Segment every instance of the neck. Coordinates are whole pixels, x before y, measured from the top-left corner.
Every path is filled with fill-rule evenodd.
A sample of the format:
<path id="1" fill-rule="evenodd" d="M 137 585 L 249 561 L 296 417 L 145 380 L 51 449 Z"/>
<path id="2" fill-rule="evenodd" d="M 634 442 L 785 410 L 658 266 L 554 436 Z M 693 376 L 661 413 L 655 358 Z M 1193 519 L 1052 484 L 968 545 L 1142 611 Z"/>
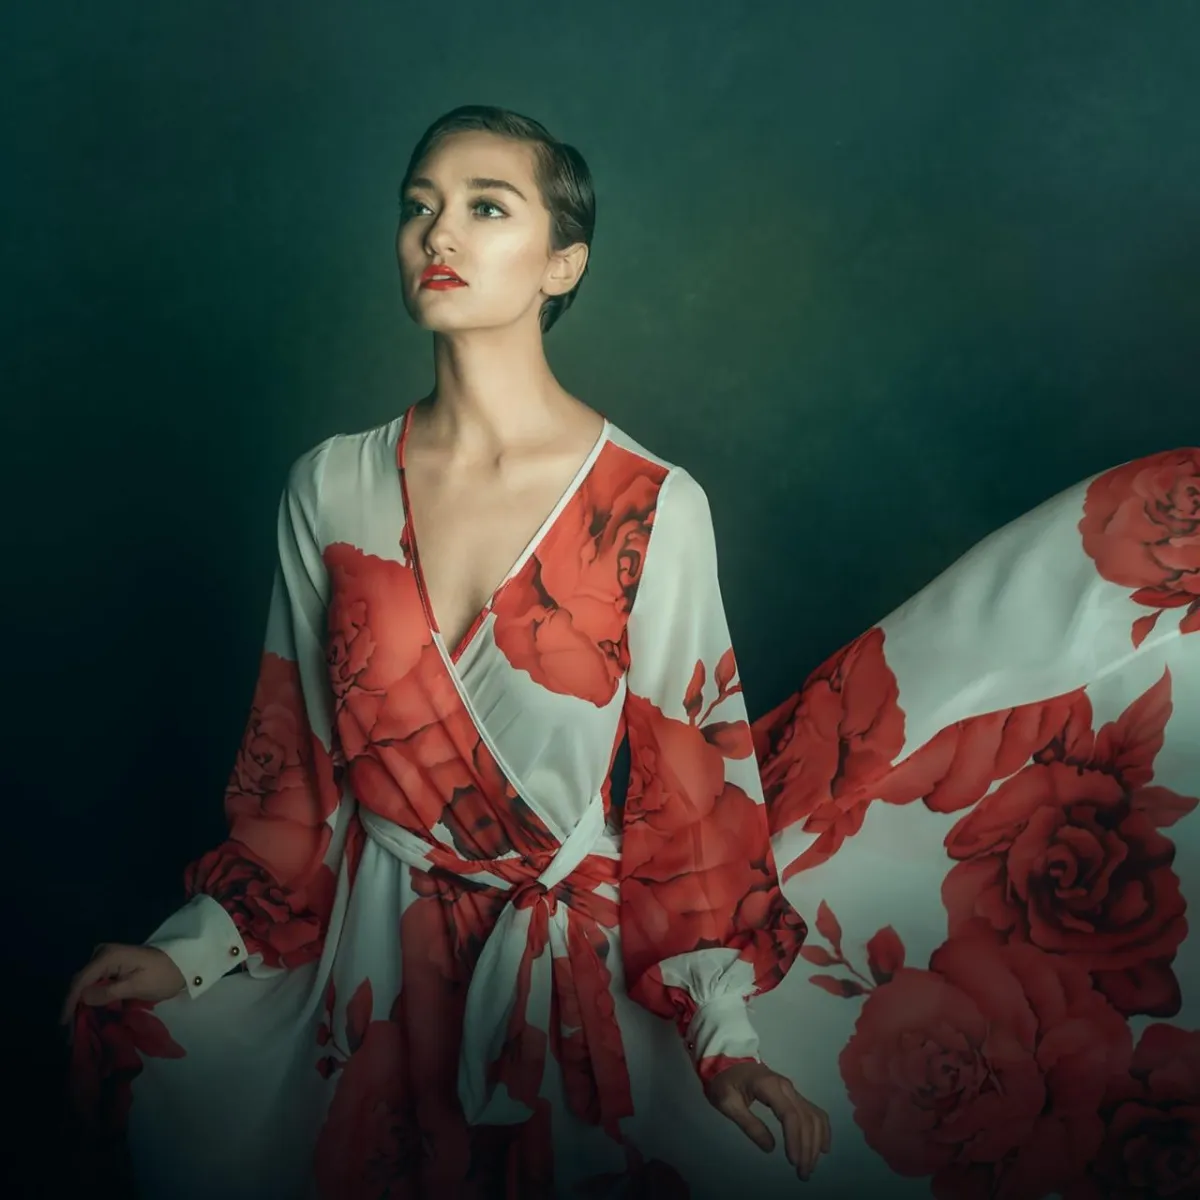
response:
<path id="1" fill-rule="evenodd" d="M 535 322 L 522 322 L 519 326 L 490 330 L 476 330 L 460 335 L 434 335 L 435 385 L 428 407 L 425 425 L 436 439 L 466 457 L 499 456 L 505 449 L 543 441 L 561 420 L 572 400 L 555 378 L 545 356 L 541 331 Z"/>

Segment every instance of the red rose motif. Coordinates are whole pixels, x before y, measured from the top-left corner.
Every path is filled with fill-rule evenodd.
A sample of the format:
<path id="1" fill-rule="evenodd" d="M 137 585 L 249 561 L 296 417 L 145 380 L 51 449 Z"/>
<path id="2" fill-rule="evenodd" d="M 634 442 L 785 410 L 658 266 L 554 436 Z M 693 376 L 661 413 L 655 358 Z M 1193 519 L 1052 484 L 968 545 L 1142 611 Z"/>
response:
<path id="1" fill-rule="evenodd" d="M 185 890 L 189 897 L 201 893 L 211 896 L 227 910 L 242 936 L 250 953 L 260 953 L 268 966 L 294 967 L 320 958 L 332 901 L 332 873 L 324 866 L 315 873 L 307 886 L 287 888 L 235 841 L 228 841 L 190 865 L 185 875 Z"/>
<path id="2" fill-rule="evenodd" d="M 636 595 L 665 469 L 608 443 L 524 567 L 500 589 L 493 603 L 495 643 L 513 666 L 524 671 L 548 691 L 582 698 L 602 707 L 611 700 L 629 663 L 626 624 Z"/>
<path id="3" fill-rule="evenodd" d="M 632 767 L 625 802 L 627 839 L 623 853 L 627 864 L 630 860 L 630 839 L 636 844 L 645 832 L 666 838 L 706 818 L 725 788 L 725 751 L 719 739 L 707 737 L 703 726 L 668 718 L 651 702 L 629 692 L 624 710 Z M 745 756 L 748 743 L 739 757 Z"/>
<path id="4" fill-rule="evenodd" d="M 471 883 L 441 872 L 426 872 L 410 867 L 412 886 L 420 899 L 409 906 L 402 918 L 402 936 L 406 957 L 410 952 L 421 959 L 415 969 L 425 972 L 431 964 L 443 979 L 464 985 L 468 984 L 485 942 L 508 899 L 508 893 L 502 888 Z"/>
<path id="5" fill-rule="evenodd" d="M 132 1081 L 143 1071 L 143 1056 L 163 1058 L 183 1058 L 186 1052 L 171 1037 L 167 1028 L 153 1013 L 153 1005 L 143 1001 L 130 1000 L 101 1006 L 79 1005 L 75 1012 L 69 1072 L 69 1091 L 72 1108 L 82 1120 L 89 1139 L 101 1143 L 124 1133 L 132 1101 Z"/>
<path id="6" fill-rule="evenodd" d="M 802 821 L 804 830 L 817 835 L 811 846 L 783 871 L 783 880 L 830 859 L 846 838 L 860 831 L 866 812 L 876 793 L 872 786 L 886 773 L 904 745 L 904 715 L 898 704 L 898 684 L 884 657 L 884 632 L 875 627 L 839 651 L 809 677 L 801 691 L 752 725 L 772 833 Z"/>
<path id="7" fill-rule="evenodd" d="M 325 1044 L 340 1051 L 340 1057 L 332 1054 L 323 1059 L 325 1075 L 338 1071 L 337 1087 L 317 1140 L 313 1162 L 317 1187 L 322 1200 L 413 1200 L 422 1195 L 421 1174 L 429 1152 L 417 1118 L 416 1099 L 412 1090 L 408 1048 L 399 1004 L 389 1020 L 371 1020 L 371 989 L 369 979 L 359 986 L 346 1011 L 346 1047 L 341 1047 L 327 1035 Z"/>
<path id="8" fill-rule="evenodd" d="M 616 1132 L 616 1118 L 634 1111 L 624 1045 L 612 995 L 612 976 L 604 961 L 609 949 L 608 938 L 598 924 L 573 911 L 568 915 L 567 956 L 552 956 L 553 983 L 549 1046 L 562 1067 L 563 1088 L 569 1108 L 582 1119 Z"/>
<path id="9" fill-rule="evenodd" d="M 538 1097 L 533 1104 L 530 1118 L 518 1125 L 479 1125 L 471 1129 L 470 1163 L 466 1186 L 453 1194 L 465 1200 L 492 1200 L 501 1196 L 532 1200 L 562 1200 L 554 1187 L 553 1108 L 548 1100 Z"/>
<path id="10" fill-rule="evenodd" d="M 225 795 L 225 810 L 230 822 L 230 836 L 249 849 L 258 860 L 267 864 L 281 884 L 309 878 L 321 864 L 331 836 L 327 821 L 340 803 L 330 754 L 310 729 L 297 664 L 269 652 L 264 654 L 249 718 Z"/>
<path id="11" fill-rule="evenodd" d="M 1158 1023 L 1145 1028 L 1134 1054 L 1129 1074 L 1114 1078 L 1101 1111 L 1106 1121 L 1104 1141 L 1086 1178 L 1065 1190 L 1065 1200 L 1102 1200 L 1118 1196 L 1128 1200 L 1162 1200 L 1169 1197 L 1188 1198 L 1200 1195 L 1200 1033 Z"/>
<path id="12" fill-rule="evenodd" d="M 1180 1008 L 1179 986 L 1170 965 L 1186 933 L 1185 904 L 1173 866 L 1175 847 L 1156 827 L 1171 823 L 1198 802 L 1148 784 L 1170 710 L 1170 679 L 1167 675 L 1114 722 L 1093 736 L 1087 699 L 1078 704 L 1070 740 L 1047 747 L 1044 760 L 1025 767 L 985 798 L 946 835 L 947 851 L 957 862 L 942 885 L 951 937 L 979 919 L 1006 941 L 1027 941 L 1049 952 L 1068 956 L 1095 976 L 1096 984 L 1122 1012 L 1170 1015 Z"/>
<path id="13" fill-rule="evenodd" d="M 881 801 L 902 805 L 920 798 L 931 811 L 943 813 L 955 812 L 979 802 L 995 781 L 1008 777 L 1027 764 L 1031 757 L 1042 759 L 1060 754 L 1063 743 L 1072 739 L 1080 720 L 1090 729 L 1091 708 L 1082 690 L 1056 698 L 965 719 L 945 728 L 901 761 L 876 785 Z"/>
<path id="14" fill-rule="evenodd" d="M 1105 473 L 1089 484 L 1079 527 L 1085 552 L 1094 560 L 1101 576 L 1114 583 L 1137 589 L 1131 597 L 1136 603 L 1160 610 L 1134 622 L 1132 638 L 1136 648 L 1150 632 L 1166 608 L 1187 608 L 1179 627 L 1184 634 L 1200 630 L 1200 449 L 1184 448 L 1142 458 Z"/>
<path id="15" fill-rule="evenodd" d="M 330 574 L 332 591 L 327 618 L 326 660 L 337 707 L 336 722 L 346 759 L 354 759 L 385 733 L 376 726 L 387 723 L 386 703 L 397 682 L 410 674 L 424 650 L 432 645 L 432 635 L 425 617 L 413 570 L 406 564 L 369 555 L 344 542 L 328 545 L 323 557 Z M 445 703 L 445 686 L 437 694 Z"/>
<path id="16" fill-rule="evenodd" d="M 225 794 L 225 811 L 229 821 L 230 839 L 186 868 L 184 886 L 189 897 L 203 891 L 228 909 L 253 952 L 260 952 L 268 964 L 294 966 L 318 957 L 333 895 L 323 861 L 332 835 L 328 820 L 339 804 L 340 788 L 329 753 L 309 725 L 297 664 L 270 652 L 264 654 L 248 721 Z"/>
<path id="17" fill-rule="evenodd" d="M 532 856 L 556 845 L 553 835 L 513 789 L 480 736 L 428 627 L 411 567 L 365 554 L 350 545 L 334 544 L 325 551 L 335 591 L 330 607 L 330 670 L 338 705 L 336 722 L 353 790 L 363 805 L 447 851 L 442 865 L 452 869 L 461 861 L 485 861 L 515 852 Z"/>
<path id="18" fill-rule="evenodd" d="M 901 1176 L 932 1176 L 932 1193 L 941 1200 L 1034 1200 L 1057 1191 L 1084 1171 L 1104 1136 L 1098 1112 L 1108 1077 L 1127 1068 L 1132 1050 L 1128 1026 L 1077 965 L 1024 944 L 1001 946 L 986 938 L 966 937 L 949 941 L 932 954 L 929 971 L 903 967 L 869 995 L 839 1062 L 858 1123 L 869 1145 Z"/>
<path id="19" fill-rule="evenodd" d="M 757 980 L 780 978 L 797 955 L 805 934 L 805 924 L 779 893 L 762 808 L 738 787 L 726 783 L 714 801 L 703 823 L 704 837 L 690 837 L 686 833 L 669 838 L 631 828 L 624 847 L 621 885 L 623 953 L 629 978 L 636 979 L 655 962 L 711 944 L 734 947 L 754 963 Z"/>

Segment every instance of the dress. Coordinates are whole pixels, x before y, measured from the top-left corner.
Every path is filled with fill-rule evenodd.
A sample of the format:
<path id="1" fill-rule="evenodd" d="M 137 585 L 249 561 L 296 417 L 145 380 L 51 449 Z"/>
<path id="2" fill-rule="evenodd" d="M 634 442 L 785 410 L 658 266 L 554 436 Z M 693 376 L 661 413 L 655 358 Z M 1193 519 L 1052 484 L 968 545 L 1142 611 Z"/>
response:
<path id="1" fill-rule="evenodd" d="M 909 600 L 828 658 L 786 701 L 751 723 L 752 758 L 716 586 L 708 516 L 695 483 L 611 430 L 590 475 L 543 538 L 523 584 L 503 589 L 451 672 L 427 624 L 375 621 L 420 581 L 393 544 L 402 519 L 388 432 L 338 441 L 297 465 L 282 522 L 285 574 L 267 651 L 321 628 L 320 551 L 353 539 L 337 528 L 314 540 L 313 470 L 326 458 L 322 509 L 359 529 L 388 528 L 329 571 L 332 676 L 315 651 L 297 673 L 269 656 L 228 802 L 241 849 L 208 855 L 190 874 L 202 896 L 158 936 L 203 979 L 199 999 L 78 1014 L 75 1075 L 92 1106 L 127 1115 L 142 1177 L 175 1147 L 175 1196 L 224 1169 L 249 1195 L 281 1195 L 284 1170 L 316 1196 L 439 1196 L 438 1171 L 467 1176 L 466 1194 L 688 1200 L 887 1197 L 891 1200 L 1151 1200 L 1200 1197 L 1200 939 L 1188 935 L 1200 863 L 1200 448 L 1164 451 L 1082 480 L 990 536 Z M 779 1150 L 764 1156 L 706 1103 L 682 1044 L 701 1065 L 756 1052 L 741 997 L 750 994 L 763 1059 L 830 1114 L 834 1148 L 802 1186 Z M 624 811 L 612 800 L 598 854 L 541 897 L 520 874 L 509 891 L 471 888 L 474 870 L 505 871 L 503 849 L 572 835 L 547 798 L 589 793 L 621 725 L 604 726 L 604 756 L 578 733 L 621 688 L 632 763 Z M 402 790 L 441 822 L 379 804 L 401 748 L 430 733 Z M 327 685 L 339 749 L 324 754 L 298 716 Z M 437 839 L 441 870 L 403 867 L 395 829 Z M 564 754 L 596 753 L 595 767 L 548 779 L 540 767 Z M 478 722 L 462 717 L 456 696 L 479 655 Z M 525 1124 L 462 1124 L 455 1097 L 493 1122 L 532 1100 Z M 420 690 L 394 693 L 378 684 L 419 658 Z M 251 971 L 210 981 L 245 944 Z M 484 976 L 492 945 L 515 950 Z M 334 474 L 335 455 L 353 453 L 360 463 Z M 469 1054 L 454 1050 L 465 1010 Z M 374 517 L 362 512 L 377 474 Z"/>
<path id="2" fill-rule="evenodd" d="M 75 1039 L 92 1053 L 92 1091 L 126 1128 L 142 1196 L 354 1199 L 611 1194 L 683 1176 L 648 1153 L 663 1086 L 677 1086 L 684 1065 L 692 1092 L 724 1064 L 758 1057 L 746 1001 L 781 980 L 803 943 L 806 927 L 779 890 L 753 745 L 720 596 L 711 520 L 704 492 L 689 475 L 646 451 L 608 422 L 576 478 L 457 647 L 443 643 L 426 598 L 403 484 L 407 415 L 365 434 L 332 437 L 294 463 L 280 508 L 278 572 L 252 711 L 225 798 L 229 839 L 187 868 L 188 902 L 149 938 L 182 968 L 188 992 L 168 1002 L 79 1011 Z M 612 801 L 611 765 L 627 733 L 630 768 L 624 803 Z"/>

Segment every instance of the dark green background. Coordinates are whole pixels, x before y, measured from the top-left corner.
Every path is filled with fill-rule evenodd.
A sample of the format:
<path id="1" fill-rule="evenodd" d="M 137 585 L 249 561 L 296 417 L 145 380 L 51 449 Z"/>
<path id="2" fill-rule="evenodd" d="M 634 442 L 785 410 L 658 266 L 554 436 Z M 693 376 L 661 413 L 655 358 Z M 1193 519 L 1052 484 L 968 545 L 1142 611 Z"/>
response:
<path id="1" fill-rule="evenodd" d="M 288 462 L 323 436 L 386 421 L 429 387 L 428 339 L 403 316 L 392 253 L 397 183 L 411 145 L 430 119 L 461 102 L 498 103 L 528 113 L 583 150 L 597 179 L 599 215 L 591 275 L 548 347 L 562 381 L 656 451 L 691 468 L 713 500 L 728 609 L 753 714 L 784 698 L 824 656 L 909 596 L 986 533 L 1081 477 L 1135 456 L 1200 440 L 1200 7 L 1195 2 L 980 4 L 845 0 L 823 3 L 400 4 L 108 3 L 9 6 L 0 58 L 4 184 L 0 188 L 6 503 L 8 910 L 19 916 L 7 952 L 11 1036 L 30 1053 L 13 1086 L 27 1112 L 55 1086 L 50 1009 L 97 939 L 140 940 L 179 901 L 183 863 L 222 836 L 221 793 L 252 689 L 270 579 L 275 502 Z M 27 1174 L 43 1169 L 34 1153 L 14 1156 Z"/>

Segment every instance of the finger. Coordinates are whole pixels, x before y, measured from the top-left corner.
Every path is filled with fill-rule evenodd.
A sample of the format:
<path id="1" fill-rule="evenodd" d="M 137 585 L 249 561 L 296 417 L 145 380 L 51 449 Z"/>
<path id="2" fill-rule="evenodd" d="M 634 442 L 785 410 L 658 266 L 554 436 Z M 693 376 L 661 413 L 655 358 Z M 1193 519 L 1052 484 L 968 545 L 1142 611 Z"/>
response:
<path id="1" fill-rule="evenodd" d="M 74 1013 L 84 990 L 104 978 L 115 967 L 108 955 L 104 955 L 91 961 L 74 976 L 65 1000 L 60 1018 L 62 1023 L 68 1022 Z"/>
<path id="2" fill-rule="evenodd" d="M 812 1152 L 814 1141 L 809 1131 L 805 1115 L 799 1107 L 783 1102 L 776 1111 L 785 1132 L 785 1143 L 789 1160 L 803 1178 L 807 1179 L 813 1169 Z"/>
<path id="3" fill-rule="evenodd" d="M 818 1116 L 816 1112 L 810 1110 L 804 1114 L 803 1120 L 804 1156 L 804 1178 L 809 1178 L 815 1170 L 819 1160 L 821 1140 L 821 1130 Z"/>
<path id="4" fill-rule="evenodd" d="M 134 977 L 130 977 L 111 980 L 95 986 L 85 991 L 82 997 L 83 1002 L 91 1007 L 101 1006 L 113 1001 L 127 999 L 136 995 L 137 987 Z"/>
<path id="5" fill-rule="evenodd" d="M 770 1108 L 783 1130 L 786 1156 L 791 1164 L 799 1170 L 803 1161 L 804 1146 L 802 1115 L 797 1096 L 783 1085 L 783 1081 L 777 1078 L 769 1078 L 760 1081 L 754 1089 L 753 1098 Z"/>
<path id="6" fill-rule="evenodd" d="M 832 1135 L 830 1118 L 827 1113 L 821 1110 L 822 1134 L 821 1148 L 823 1153 L 828 1154 L 832 1152 Z"/>
<path id="7" fill-rule="evenodd" d="M 770 1130 L 749 1108 L 740 1094 L 735 1091 L 715 1102 L 720 1112 L 731 1120 L 764 1152 L 770 1152 L 774 1147 L 775 1142 Z"/>

